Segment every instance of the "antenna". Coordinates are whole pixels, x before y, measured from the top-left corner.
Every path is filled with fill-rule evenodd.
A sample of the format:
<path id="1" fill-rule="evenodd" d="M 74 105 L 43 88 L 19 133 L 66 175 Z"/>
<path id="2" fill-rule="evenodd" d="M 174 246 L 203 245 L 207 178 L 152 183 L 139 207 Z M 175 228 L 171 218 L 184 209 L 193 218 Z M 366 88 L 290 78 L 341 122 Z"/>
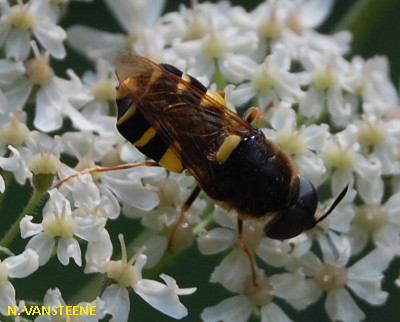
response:
<path id="1" fill-rule="evenodd" d="M 326 218 L 336 207 L 344 197 L 346 194 L 348 190 L 348 185 L 345 186 L 345 187 L 334 201 L 330 207 L 316 222 L 316 224 L 320 222 Z"/>
<path id="2" fill-rule="evenodd" d="M 330 207 L 316 222 L 316 224 L 320 222 L 326 218 L 336 207 L 345 196 L 348 190 L 348 185 L 345 186 L 345 187 L 334 201 Z M 330 236 L 328 231 L 324 232 L 324 236 L 326 239 L 332 251 L 335 261 L 339 258 L 339 253 Z"/>

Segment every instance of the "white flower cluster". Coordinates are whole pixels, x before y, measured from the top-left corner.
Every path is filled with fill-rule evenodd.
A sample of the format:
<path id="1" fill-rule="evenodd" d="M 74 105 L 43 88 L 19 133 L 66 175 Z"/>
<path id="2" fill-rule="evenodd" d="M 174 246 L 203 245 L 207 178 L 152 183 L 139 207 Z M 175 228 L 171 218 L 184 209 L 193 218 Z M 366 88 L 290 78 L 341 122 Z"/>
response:
<path id="1" fill-rule="evenodd" d="M 124 32 L 117 34 L 77 24 L 65 30 L 60 23 L 70 1 L 38 0 L 19 1 L 0 0 L 0 169 L 0 192 L 4 195 L 17 184 L 29 182 L 34 192 L 30 200 L 19 197 L 26 207 L 0 241 L 0 249 L 6 258 L 0 262 L 0 317 L 10 315 L 9 307 L 22 307 L 24 302 L 11 283 L 11 278 L 27 278 L 56 255 L 61 264 L 67 266 L 72 258 L 76 265 L 84 267 L 84 274 L 101 273 L 108 281 L 100 293 L 77 306 L 96 305 L 96 316 L 80 316 L 82 320 L 97 321 L 110 314 L 113 322 L 132 320 L 130 289 L 160 312 L 178 320 L 189 313 L 178 296 L 192 294 L 197 288 L 179 288 L 174 279 L 166 274 L 159 275 L 164 283 L 142 277 L 142 271 L 160 264 L 170 250 L 175 254 L 188 247 L 196 238 L 199 251 L 204 255 L 222 253 L 222 261 L 212 272 L 209 282 L 220 284 L 233 295 L 201 311 L 203 321 L 247 321 L 254 313 L 263 321 L 292 321 L 278 304 L 285 301 L 297 310 L 305 310 L 319 299 L 324 298 L 326 315 L 333 321 L 362 321 L 366 316 L 352 296 L 374 306 L 385 304 L 389 294 L 381 288 L 385 269 L 400 253 L 400 119 L 399 96 L 389 77 L 389 65 L 385 56 L 366 59 L 360 57 L 344 58 L 350 49 L 351 33 L 344 31 L 331 35 L 323 35 L 314 30 L 329 16 L 334 0 L 267 0 L 250 12 L 224 1 L 216 3 L 193 3 L 191 8 L 181 5 L 179 10 L 163 14 L 165 0 L 103 0 Z M 289 240 L 275 240 L 265 237 L 261 223 L 245 220 L 243 228 L 243 243 L 255 255 L 257 284 L 252 279 L 249 258 L 237 241 L 237 214 L 217 206 L 206 196 L 197 199 L 186 213 L 183 226 L 175 227 L 180 208 L 194 187 L 194 179 L 156 167 L 142 167 L 104 172 L 97 165 L 118 169 L 118 165 L 145 161 L 146 157 L 139 152 L 116 131 L 115 79 L 112 63 L 114 55 L 122 50 L 130 50 L 159 63 L 169 63 L 195 77 L 205 85 L 224 91 L 229 108 L 238 109 L 254 105 L 262 111 L 261 128 L 267 138 L 275 142 L 291 156 L 301 172 L 325 198 L 320 200 L 317 215 L 327 209 L 345 186 L 349 187 L 346 196 L 330 215 L 315 228 Z M 112 260 L 114 236 L 106 224 L 121 214 L 134 219 L 131 225 L 143 225 L 143 233 L 131 240 L 136 246 L 136 254 L 129 260 L 123 236 L 119 236 L 122 254 L 120 260 Z M 71 69 L 61 72 L 54 69 L 53 60 L 68 58 L 64 42 L 94 63 L 95 68 L 79 76 Z M 44 293 L 43 305 L 66 305 L 60 291 L 57 287 Z M 26 249 L 17 255 L 12 254 L 14 242 L 21 236 Z M 36 321 L 50 321 L 51 317 L 39 316 Z M 48 197 L 44 206 L 40 203 L 44 196 Z M 56 184 L 71 175 L 71 180 Z M 400 278 L 394 283 L 400 287 Z"/>

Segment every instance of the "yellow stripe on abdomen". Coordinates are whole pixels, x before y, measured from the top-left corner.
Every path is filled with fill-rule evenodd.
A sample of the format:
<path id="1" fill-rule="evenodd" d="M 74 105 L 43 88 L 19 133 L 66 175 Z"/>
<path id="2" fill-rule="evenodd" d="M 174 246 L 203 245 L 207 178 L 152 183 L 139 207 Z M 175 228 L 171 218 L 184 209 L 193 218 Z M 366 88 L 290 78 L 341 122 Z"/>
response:
<path id="1" fill-rule="evenodd" d="M 145 132 L 144 132 L 140 139 L 133 143 L 135 147 L 142 147 L 146 145 L 156 134 L 156 130 L 152 127 L 151 127 Z"/>
<path id="2" fill-rule="evenodd" d="M 161 166 L 173 172 L 177 172 L 179 173 L 183 171 L 184 169 L 180 158 L 176 153 L 170 146 L 165 152 L 164 154 L 158 162 Z"/>

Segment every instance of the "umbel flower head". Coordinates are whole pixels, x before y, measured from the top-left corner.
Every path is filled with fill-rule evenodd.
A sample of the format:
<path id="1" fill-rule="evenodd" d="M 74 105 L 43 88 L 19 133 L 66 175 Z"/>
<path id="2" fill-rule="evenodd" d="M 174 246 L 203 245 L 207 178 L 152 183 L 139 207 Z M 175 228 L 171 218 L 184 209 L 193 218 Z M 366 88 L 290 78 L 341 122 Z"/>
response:
<path id="1" fill-rule="evenodd" d="M 75 317 L 83 321 L 97 321 L 104 317 L 113 321 L 132 321 L 166 318 L 211 321 L 297 321 L 299 316 L 314 320 L 316 307 L 323 315 L 318 320 L 354 322 L 386 313 L 397 300 L 395 288 L 400 286 L 400 278 L 390 270 L 400 254 L 400 115 L 398 85 L 390 79 L 396 73 L 385 56 L 361 57 L 352 53 L 352 32 L 344 30 L 325 35 L 318 30 L 334 30 L 326 21 L 335 9 L 335 0 L 264 0 L 249 9 L 222 0 L 215 3 L 197 1 L 171 9 L 169 0 L 107 0 L 101 1 L 0 0 L 0 320 L 14 318 L 6 307 L 15 305 L 24 320 L 24 302 L 48 306 L 75 303 L 77 307 L 96 306 L 97 315 Z M 122 90 L 115 75 L 114 56 L 123 49 L 156 62 L 169 64 L 189 74 L 214 91 L 213 97 L 239 115 L 247 115 L 266 137 L 277 145 L 293 162 L 301 175 L 312 183 L 319 197 L 315 218 L 322 216 L 347 185 L 349 190 L 328 217 L 313 228 L 287 240 L 270 239 L 264 233 L 265 221 L 278 219 L 273 213 L 258 220 L 244 219 L 239 231 L 237 209 L 226 209 L 202 193 L 191 203 L 197 180 L 188 173 L 174 173 L 161 167 L 128 167 L 127 163 L 155 165 L 117 131 L 116 122 L 122 123 L 115 100 L 118 94 L 119 105 L 130 104 L 126 118 L 141 116 L 148 103 L 120 97 Z M 161 135 L 161 128 L 166 128 L 164 115 L 150 115 L 145 134 L 135 145 L 153 155 L 168 147 L 176 152 L 183 146 L 169 128 L 167 137 Z M 358 5 L 344 21 L 352 20 L 349 26 L 368 25 L 393 4 L 382 0 L 378 11 L 371 2 L 359 0 Z M 195 155 L 182 151 L 179 160 L 205 163 L 216 159 L 218 147 L 210 140 L 210 148 Z M 135 79 L 139 96 L 149 92 L 155 99 L 163 84 L 156 87 Z M 209 116 L 218 133 L 231 134 L 221 113 Z M 184 100 L 174 108 L 186 107 L 188 112 L 181 115 L 182 124 L 193 115 Z M 189 134 L 197 129 L 185 128 L 194 151 L 199 142 Z M 193 91 L 199 85 L 194 81 L 191 87 L 177 85 L 176 91 Z M 249 192 L 237 183 L 238 200 Z M 207 126 L 210 121 L 202 118 L 195 128 Z M 57 316 L 39 316 L 36 321 L 48 321 Z M 233 138 L 228 148 L 234 151 L 237 138 Z M 121 256 L 114 251 L 119 238 Z M 220 159 L 221 163 L 229 161 L 228 152 Z M 42 287 L 32 292 L 39 278 Z M 183 76 L 183 80 L 173 79 L 181 85 L 189 79 Z M 135 135 L 144 129 L 130 128 Z M 216 183 L 210 174 L 209 186 Z M 365 16 L 356 15 L 360 7 Z M 203 108 L 205 99 L 195 108 Z M 358 40 L 362 31 L 353 35 Z"/>

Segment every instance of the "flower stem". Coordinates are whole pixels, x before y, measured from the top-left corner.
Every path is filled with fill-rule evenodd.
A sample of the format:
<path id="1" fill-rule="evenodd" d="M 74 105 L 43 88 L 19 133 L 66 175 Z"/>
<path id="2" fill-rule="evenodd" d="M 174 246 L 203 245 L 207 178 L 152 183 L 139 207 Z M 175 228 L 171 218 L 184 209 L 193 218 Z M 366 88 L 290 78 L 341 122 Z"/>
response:
<path id="1" fill-rule="evenodd" d="M 10 228 L 2 238 L 0 241 L 0 245 L 3 247 L 8 247 L 12 242 L 15 238 L 16 236 L 19 232 L 19 226 L 20 220 L 26 215 L 24 214 L 29 214 L 33 213 L 35 209 L 42 197 L 43 197 L 44 193 L 39 193 L 35 191 L 32 195 L 28 203 L 17 218 L 16 219 Z"/>
<path id="2" fill-rule="evenodd" d="M 358 0 L 341 20 L 333 29 L 334 31 L 347 30 L 351 31 L 353 35 L 353 51 L 369 36 L 370 32 L 385 13 L 389 11 L 394 5 L 398 4 L 398 0 L 382 0 L 378 1 L 374 0 Z"/>

